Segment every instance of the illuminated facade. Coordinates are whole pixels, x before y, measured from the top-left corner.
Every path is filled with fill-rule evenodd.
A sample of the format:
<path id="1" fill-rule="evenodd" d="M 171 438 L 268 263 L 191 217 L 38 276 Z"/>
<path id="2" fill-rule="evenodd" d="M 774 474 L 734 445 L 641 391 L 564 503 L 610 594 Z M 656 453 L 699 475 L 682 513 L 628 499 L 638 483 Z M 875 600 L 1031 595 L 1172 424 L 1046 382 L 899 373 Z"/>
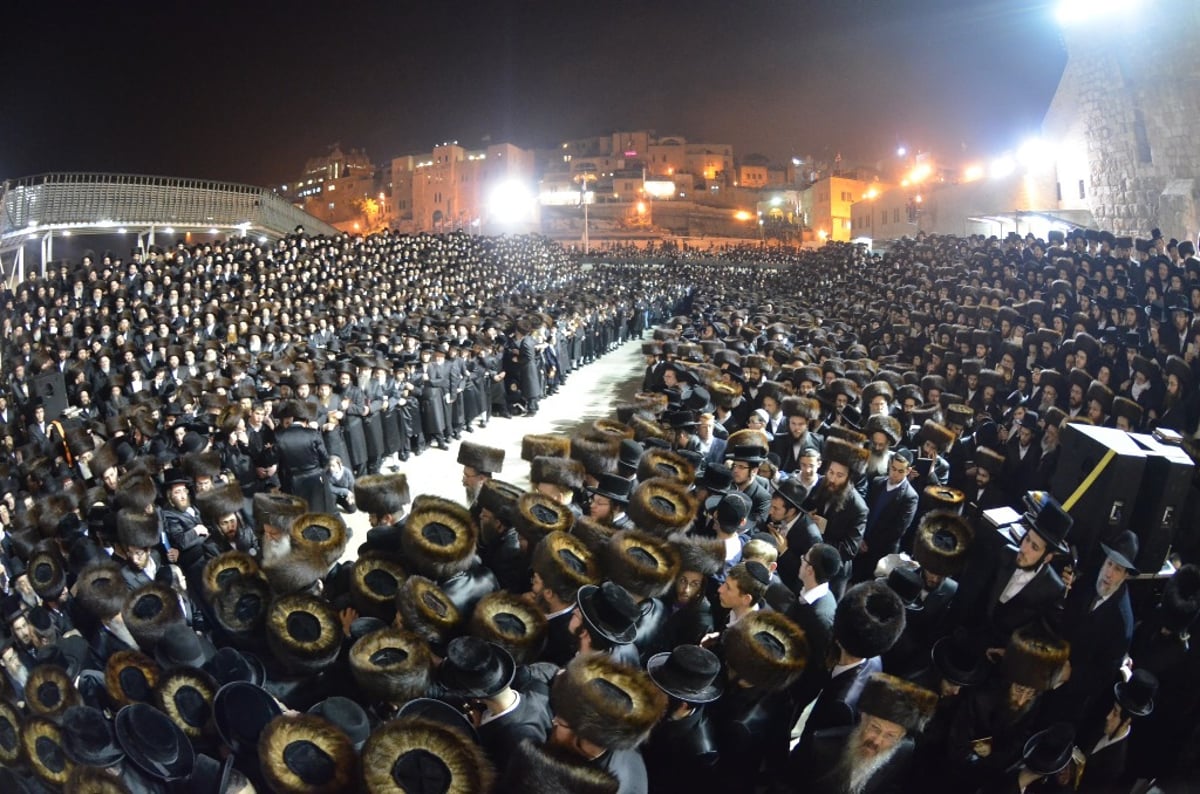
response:
<path id="1" fill-rule="evenodd" d="M 367 215 L 382 211 L 378 203 L 379 186 L 374 166 L 365 151 L 352 149 L 347 153 L 336 143 L 327 155 L 311 158 L 306 161 L 301 178 L 283 185 L 277 192 L 297 206 L 315 217 L 345 230 L 353 230 L 356 223 L 361 227 Z M 372 206 L 364 206 L 364 202 L 377 202 Z"/>
<path id="2" fill-rule="evenodd" d="M 520 185 L 528 195 L 532 205 L 535 163 L 533 152 L 505 143 L 490 145 L 483 149 L 469 150 L 454 141 L 435 147 L 429 154 L 395 157 L 390 165 L 391 183 L 392 225 L 404 231 L 431 232 L 462 230 L 478 232 L 484 229 L 492 209 L 489 203 L 494 192 L 502 186 Z"/>

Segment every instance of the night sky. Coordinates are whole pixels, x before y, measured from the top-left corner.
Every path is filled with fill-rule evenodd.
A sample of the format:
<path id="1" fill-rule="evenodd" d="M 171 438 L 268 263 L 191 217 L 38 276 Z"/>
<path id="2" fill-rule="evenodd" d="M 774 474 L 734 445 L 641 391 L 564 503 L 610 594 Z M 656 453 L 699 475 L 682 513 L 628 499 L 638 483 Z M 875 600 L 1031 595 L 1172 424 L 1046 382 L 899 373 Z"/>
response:
<path id="1" fill-rule="evenodd" d="M 334 143 L 364 148 L 376 163 L 450 139 L 475 147 L 484 136 L 529 147 L 621 129 L 652 129 L 694 140 L 734 144 L 737 156 L 760 152 L 779 162 L 798 153 L 865 163 L 879 160 L 901 143 L 951 157 L 987 157 L 1036 133 L 1067 59 L 1047 0 L 593 0 L 488 0 L 484 2 L 132 2 L 21 3 L 7 9 L 0 108 L 0 178 L 57 170 L 119 171 L 274 183 L 298 175 L 304 160 Z"/>

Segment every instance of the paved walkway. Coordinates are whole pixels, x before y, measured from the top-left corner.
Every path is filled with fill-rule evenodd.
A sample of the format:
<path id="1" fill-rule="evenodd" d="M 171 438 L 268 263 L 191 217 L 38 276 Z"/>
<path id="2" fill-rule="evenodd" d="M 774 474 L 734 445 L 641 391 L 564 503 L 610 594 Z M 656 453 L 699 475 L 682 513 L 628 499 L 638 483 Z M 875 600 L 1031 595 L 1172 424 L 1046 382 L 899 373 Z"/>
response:
<path id="1" fill-rule="evenodd" d="M 535 417 L 517 416 L 511 419 L 495 418 L 485 428 L 463 435 L 463 439 L 505 450 L 505 464 L 499 478 L 523 488 L 528 487 L 529 464 L 520 458 L 521 442 L 524 435 L 532 433 L 571 433 L 599 418 L 612 418 L 615 405 L 629 401 L 640 388 L 645 366 L 641 351 L 642 341 L 634 338 L 593 363 L 575 371 L 555 395 L 542 400 Z M 452 441 L 448 451 L 432 448 L 402 464 L 400 470 L 407 475 L 411 495 L 432 494 L 463 503 L 462 466 L 456 462 L 460 441 Z M 354 559 L 357 547 L 369 528 L 367 517 L 361 511 L 344 517 L 354 533 L 345 558 Z"/>

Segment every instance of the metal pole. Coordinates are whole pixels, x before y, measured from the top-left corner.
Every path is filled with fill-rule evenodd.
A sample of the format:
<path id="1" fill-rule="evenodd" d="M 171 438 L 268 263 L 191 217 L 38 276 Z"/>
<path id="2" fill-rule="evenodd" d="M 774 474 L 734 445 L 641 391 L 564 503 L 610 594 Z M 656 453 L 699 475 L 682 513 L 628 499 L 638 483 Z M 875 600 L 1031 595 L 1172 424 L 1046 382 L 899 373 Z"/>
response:
<path id="1" fill-rule="evenodd" d="M 586 199 L 586 189 L 581 195 L 581 202 L 583 203 L 584 215 L 583 241 L 584 247 L 584 252 L 585 256 L 589 254 L 588 214 L 588 205 Z M 583 186 L 586 188 L 586 179 Z"/>

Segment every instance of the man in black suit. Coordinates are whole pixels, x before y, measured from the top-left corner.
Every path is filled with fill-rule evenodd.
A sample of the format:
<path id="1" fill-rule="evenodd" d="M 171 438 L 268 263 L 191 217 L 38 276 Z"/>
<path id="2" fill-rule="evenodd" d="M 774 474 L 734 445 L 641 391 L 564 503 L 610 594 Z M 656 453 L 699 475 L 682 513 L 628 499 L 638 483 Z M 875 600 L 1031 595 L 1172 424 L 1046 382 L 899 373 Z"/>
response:
<path id="1" fill-rule="evenodd" d="M 1025 530 L 1018 547 L 1005 546 L 997 555 L 991 555 L 988 542 L 977 543 L 978 551 L 973 554 L 974 571 L 969 570 L 962 583 L 972 582 L 971 592 L 961 587 L 953 622 L 966 626 L 987 649 L 1003 648 L 1013 631 L 1051 613 L 1060 603 L 1065 593 L 1065 585 L 1049 564 L 1056 554 L 1071 553 L 1066 537 L 1074 521 L 1054 498 L 1046 494 L 1039 506 L 1028 496 L 1026 501 L 1031 510 L 1023 519 Z"/>
<path id="2" fill-rule="evenodd" d="M 853 581 L 858 582 L 873 578 L 876 566 L 881 558 L 898 550 L 900 539 L 914 518 L 918 504 L 918 495 L 909 481 L 908 474 L 912 459 L 912 451 L 899 447 L 891 457 L 886 475 L 873 478 L 868 486 L 866 502 L 869 507 L 863 542 L 853 563 Z"/>
<path id="3" fill-rule="evenodd" d="M 1079 791 L 1116 792 L 1130 789 L 1127 781 L 1122 787 L 1126 765 L 1129 738 L 1134 720 L 1152 713 L 1158 689 L 1158 679 L 1146 669 L 1136 669 L 1128 681 L 1120 681 L 1113 687 L 1112 704 L 1107 715 L 1080 734 L 1078 747 L 1087 756 Z"/>
<path id="4" fill-rule="evenodd" d="M 745 495 L 751 501 L 751 510 L 747 521 L 748 525 L 755 525 L 765 520 L 770 510 L 771 496 L 766 487 L 759 482 L 756 474 L 758 467 L 766 457 L 766 447 L 743 443 L 737 433 L 731 435 L 729 444 L 726 451 L 726 457 L 732 473 L 733 487 Z"/>
<path id="5" fill-rule="evenodd" d="M 1023 493 L 1036 488 L 1041 454 L 1038 433 L 1038 415 L 1031 411 L 1027 411 L 1016 434 L 1005 444 L 1005 463 L 1003 473 L 1003 481 L 1009 492 L 1009 499 L 1015 503 Z"/>
<path id="6" fill-rule="evenodd" d="M 1133 614 L 1126 580 L 1137 573 L 1134 563 L 1140 546 L 1133 531 L 1125 530 L 1109 544 L 1100 543 L 1105 556 L 1092 588 L 1087 586 L 1087 578 L 1081 577 L 1080 585 L 1072 589 L 1059 616 L 1059 631 L 1071 644 L 1071 675 L 1069 681 L 1050 695 L 1048 706 L 1055 718 L 1074 722 L 1079 730 L 1084 727 L 1092 706 L 1106 696 L 1130 647 L 1133 629 Z"/>
<path id="7" fill-rule="evenodd" d="M 868 454 L 866 449 L 836 438 L 831 438 L 826 441 L 825 455 L 829 461 L 824 478 L 816 496 L 814 513 L 821 517 L 817 521 L 819 527 L 824 520 L 823 541 L 836 547 L 843 558 L 843 570 L 831 580 L 830 586 L 835 596 L 840 599 L 850 575 L 852 562 L 859 551 L 868 518 L 868 509 L 865 501 L 852 484 L 865 464 Z"/>
<path id="8" fill-rule="evenodd" d="M 800 456 L 804 449 L 820 450 L 823 440 L 810 429 L 816 425 L 820 415 L 820 403 L 811 398 L 796 396 L 789 396 L 782 401 L 782 409 L 786 422 L 783 432 L 777 433 L 771 445 L 771 451 L 776 453 L 780 459 L 779 470 L 788 474 L 799 469 Z"/>
<path id="9" fill-rule="evenodd" d="M 782 582 L 794 591 L 799 591 L 801 584 L 800 574 L 802 566 L 802 560 L 811 547 L 822 540 L 820 531 L 803 508 L 809 492 L 795 477 L 782 481 L 772 496 L 767 520 L 762 527 L 774 537 L 781 551 L 776 570 Z"/>

